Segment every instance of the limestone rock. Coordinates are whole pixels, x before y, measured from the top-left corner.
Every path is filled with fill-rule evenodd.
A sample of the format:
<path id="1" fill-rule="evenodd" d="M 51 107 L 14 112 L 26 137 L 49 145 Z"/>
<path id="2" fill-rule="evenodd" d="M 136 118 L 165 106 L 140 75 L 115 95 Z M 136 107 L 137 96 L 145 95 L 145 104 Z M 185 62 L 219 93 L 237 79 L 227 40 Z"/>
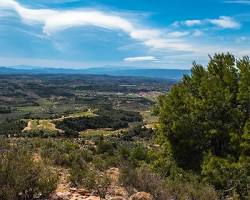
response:
<path id="1" fill-rule="evenodd" d="M 153 200 L 153 198 L 151 194 L 144 192 L 138 192 L 134 194 L 128 199 L 131 200 Z"/>

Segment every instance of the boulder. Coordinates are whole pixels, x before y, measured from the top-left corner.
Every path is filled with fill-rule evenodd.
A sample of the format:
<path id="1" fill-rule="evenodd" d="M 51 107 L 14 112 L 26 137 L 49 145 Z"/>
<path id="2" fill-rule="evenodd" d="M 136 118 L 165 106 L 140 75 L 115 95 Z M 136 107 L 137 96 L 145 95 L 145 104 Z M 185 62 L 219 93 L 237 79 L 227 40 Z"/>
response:
<path id="1" fill-rule="evenodd" d="M 78 189 L 77 192 L 78 193 L 85 196 L 90 196 L 90 191 L 86 189 Z"/>
<path id="2" fill-rule="evenodd" d="M 72 187 L 68 189 L 71 191 L 69 192 L 73 192 L 77 191 L 77 188 Z"/>
<path id="3" fill-rule="evenodd" d="M 144 192 L 138 192 L 134 194 L 128 199 L 131 200 L 153 200 L 153 198 L 151 194 Z"/>
<path id="4" fill-rule="evenodd" d="M 125 198 L 128 198 L 129 196 L 129 195 L 127 191 L 124 187 L 115 186 L 115 187 L 110 188 L 109 191 L 110 196 L 115 196 L 113 197 L 121 196 Z"/>

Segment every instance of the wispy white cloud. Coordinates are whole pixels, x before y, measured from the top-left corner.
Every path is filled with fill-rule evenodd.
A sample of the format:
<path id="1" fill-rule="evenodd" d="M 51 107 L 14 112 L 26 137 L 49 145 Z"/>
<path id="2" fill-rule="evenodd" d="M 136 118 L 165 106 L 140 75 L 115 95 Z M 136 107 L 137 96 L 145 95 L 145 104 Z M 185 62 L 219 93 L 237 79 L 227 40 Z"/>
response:
<path id="1" fill-rule="evenodd" d="M 152 61 L 150 62 L 154 61 L 157 61 L 158 59 L 153 56 L 143 56 L 139 57 L 132 57 L 124 58 L 124 61 L 127 62 L 139 62 Z"/>
<path id="2" fill-rule="evenodd" d="M 250 0 L 227 0 L 229 1 L 224 1 L 224 3 L 231 4 L 241 4 L 250 5 Z"/>
<path id="3" fill-rule="evenodd" d="M 240 26 L 240 25 L 236 20 L 231 17 L 223 16 L 219 17 L 221 18 L 216 19 L 212 19 L 206 20 L 212 24 L 222 28 L 228 29 L 232 29 L 239 28 Z"/>
<path id="4" fill-rule="evenodd" d="M 184 24 L 188 26 L 190 26 L 201 25 L 202 23 L 202 21 L 200 20 L 187 20 L 183 22 L 185 23 Z"/>
<path id="5" fill-rule="evenodd" d="M 61 40 L 56 41 L 61 35 L 54 33 L 75 27 L 86 26 L 92 26 L 110 30 L 113 32 L 123 33 L 119 35 L 124 36 L 124 33 L 134 40 L 124 47 L 126 52 L 133 52 L 133 55 L 149 55 L 151 56 L 128 57 L 121 60 L 119 55 L 119 62 L 115 58 L 113 65 L 128 65 L 128 63 L 133 63 L 133 66 L 160 66 L 164 67 L 168 66 L 173 67 L 177 66 L 181 68 L 192 62 L 195 59 L 206 61 L 207 55 L 222 51 L 227 52 L 229 51 L 238 55 L 245 55 L 250 54 L 249 47 L 245 42 L 239 40 L 238 47 L 232 37 L 232 42 L 219 42 L 215 37 L 209 39 L 209 30 L 218 31 L 222 29 L 237 29 L 242 25 L 234 18 L 226 16 L 222 16 L 215 19 L 193 19 L 174 23 L 176 27 L 170 26 L 165 29 L 148 27 L 142 16 L 138 17 L 135 21 L 133 16 L 122 12 L 114 12 L 110 10 L 96 9 L 66 10 L 48 9 L 33 9 L 30 5 L 27 7 L 14 0 L 0 0 L 0 18 L 2 13 L 3 17 L 8 17 L 8 12 L 12 15 L 18 16 L 25 23 L 35 27 L 40 27 L 36 31 L 39 37 L 42 36 L 51 41 L 55 40 L 55 45 L 57 49 L 68 50 L 68 48 L 61 48 L 62 43 Z M 66 62 L 69 67 L 71 62 L 68 63 L 62 59 L 57 62 L 48 60 L 43 62 L 40 60 L 31 60 L 38 65 L 46 65 L 50 63 L 48 66 L 62 65 Z M 19 59 L 15 63 L 29 63 L 28 59 L 23 60 Z M 85 63 L 86 66 L 93 65 L 100 66 L 100 63 Z M 75 63 L 71 63 L 76 66 L 83 66 L 83 62 Z M 63 33 L 62 40 L 68 40 Z M 102 34 L 99 38 L 106 38 Z M 149 48 L 143 48 L 143 45 L 147 46 Z M 44 32 L 40 31 L 41 26 Z M 12 57 L 8 60 L 12 62 Z M 244 22 L 239 19 L 242 23 Z"/>
<path id="6" fill-rule="evenodd" d="M 220 16 L 219 18 L 213 19 L 204 19 L 200 20 L 194 19 L 195 20 L 178 21 L 173 23 L 174 26 L 187 26 L 189 27 L 198 26 L 213 25 L 220 28 L 227 29 L 235 29 L 240 28 L 241 24 L 233 18 L 228 16 Z"/>
<path id="7" fill-rule="evenodd" d="M 192 34 L 192 35 L 196 37 L 201 36 L 204 34 L 203 31 L 199 30 L 194 30 Z"/>
<path id="8" fill-rule="evenodd" d="M 170 39 L 172 38 L 167 36 L 163 30 L 151 28 L 146 27 L 140 24 L 134 23 L 133 20 L 123 17 L 117 13 L 115 14 L 103 11 L 90 9 L 86 10 L 65 10 L 43 9 L 35 9 L 27 8 L 14 0 L 0 0 L 0 8 L 4 9 L 13 10 L 18 13 L 18 14 L 24 22 L 32 25 L 36 24 L 40 24 L 43 28 L 43 32 L 48 35 L 52 34 L 58 31 L 60 31 L 74 27 L 83 26 L 94 26 L 106 29 L 117 31 L 122 31 L 126 33 L 133 39 L 141 42 L 145 45 L 151 48 L 159 49 L 166 48 L 170 48 L 173 50 L 192 51 L 192 46 L 185 41 L 181 39 Z"/>
<path id="9" fill-rule="evenodd" d="M 174 32 L 170 32 L 167 34 L 170 38 L 171 37 L 175 38 L 182 37 L 186 36 L 190 34 L 188 31 L 172 31 Z"/>

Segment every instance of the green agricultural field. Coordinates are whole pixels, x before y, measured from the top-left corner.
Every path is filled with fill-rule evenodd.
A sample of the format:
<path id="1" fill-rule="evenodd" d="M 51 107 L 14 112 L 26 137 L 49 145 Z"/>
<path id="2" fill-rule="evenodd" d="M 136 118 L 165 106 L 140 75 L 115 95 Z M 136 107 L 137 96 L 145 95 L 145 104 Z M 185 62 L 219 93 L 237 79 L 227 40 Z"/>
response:
<path id="1" fill-rule="evenodd" d="M 88 111 L 78 112 L 72 114 L 67 117 L 68 118 L 85 117 L 93 117 L 97 116 L 94 112 L 97 110 L 92 110 L 88 109 Z"/>
<path id="2" fill-rule="evenodd" d="M 47 131 L 55 133 L 56 132 L 62 132 L 61 130 L 56 128 L 56 125 L 49 120 L 30 120 L 28 123 L 27 127 L 24 128 L 23 132 L 27 132 L 42 131 Z"/>
<path id="3" fill-rule="evenodd" d="M 127 130 L 127 129 L 112 130 L 112 129 L 107 128 L 105 129 L 90 129 L 83 131 L 81 131 L 79 136 L 83 138 L 90 137 L 95 137 L 102 136 L 106 137 L 111 136 L 116 136 L 120 134 L 122 133 L 120 132 Z"/>

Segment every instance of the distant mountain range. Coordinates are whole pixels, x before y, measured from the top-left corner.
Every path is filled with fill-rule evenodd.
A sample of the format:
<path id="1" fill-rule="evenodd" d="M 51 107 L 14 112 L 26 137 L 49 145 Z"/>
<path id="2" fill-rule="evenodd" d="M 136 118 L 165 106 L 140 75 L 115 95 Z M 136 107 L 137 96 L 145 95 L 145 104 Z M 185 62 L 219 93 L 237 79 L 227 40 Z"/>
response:
<path id="1" fill-rule="evenodd" d="M 184 74 L 190 74 L 190 70 L 168 69 L 151 69 L 129 68 L 99 68 L 77 69 L 55 68 L 45 68 L 28 66 L 24 66 L 22 67 L 0 67 L 0 75 L 6 74 L 27 74 L 31 75 L 40 74 L 72 74 L 70 75 L 77 74 L 83 74 L 100 75 L 121 76 L 127 76 L 148 77 L 153 78 L 170 79 L 174 79 L 176 80 L 181 79 Z"/>

